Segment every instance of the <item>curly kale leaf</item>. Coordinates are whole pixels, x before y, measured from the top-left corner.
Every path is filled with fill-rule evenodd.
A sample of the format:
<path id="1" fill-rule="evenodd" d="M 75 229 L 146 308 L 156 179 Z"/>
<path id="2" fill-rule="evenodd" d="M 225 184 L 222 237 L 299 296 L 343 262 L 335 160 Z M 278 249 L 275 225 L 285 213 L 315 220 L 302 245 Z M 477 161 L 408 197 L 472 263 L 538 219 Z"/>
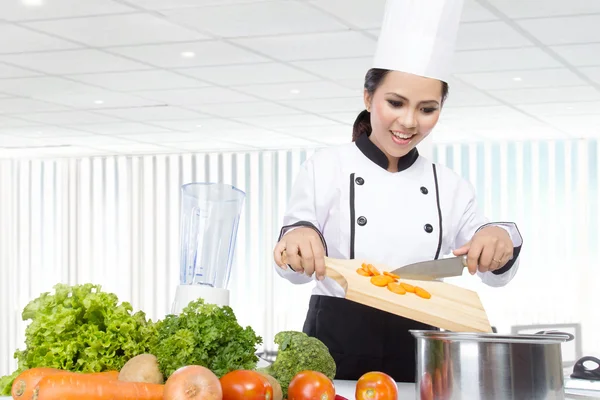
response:
<path id="1" fill-rule="evenodd" d="M 254 369 L 258 361 L 256 354 L 256 346 L 262 343 L 262 338 L 250 327 L 242 328 L 238 322 L 232 309 L 227 306 L 220 307 L 213 304 L 206 304 L 202 298 L 192 302 L 184 309 L 180 315 L 169 315 L 157 323 L 157 335 L 151 351 L 157 357 L 160 368 L 166 379 L 179 368 L 188 365 L 200 365 L 208 368 L 219 377 L 231 371 L 238 369 Z"/>

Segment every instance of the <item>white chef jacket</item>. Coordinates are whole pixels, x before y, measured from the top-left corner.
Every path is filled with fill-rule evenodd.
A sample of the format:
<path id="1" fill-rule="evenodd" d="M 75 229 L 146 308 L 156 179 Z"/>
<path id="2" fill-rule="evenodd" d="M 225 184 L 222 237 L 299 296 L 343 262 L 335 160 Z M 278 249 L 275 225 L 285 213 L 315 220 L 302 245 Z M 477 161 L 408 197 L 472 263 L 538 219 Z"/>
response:
<path id="1" fill-rule="evenodd" d="M 388 161 L 384 153 L 364 135 L 354 142 L 318 150 L 303 164 L 294 184 L 284 217 L 281 235 L 298 226 L 311 226 L 318 230 L 325 245 L 327 256 L 334 258 L 367 260 L 373 264 L 380 263 L 393 267 L 440 258 L 467 243 L 480 228 L 489 223 L 478 207 L 473 186 L 449 168 L 430 162 L 415 149 L 399 161 L 399 172 L 387 172 Z M 507 222 L 493 223 L 508 231 L 514 246 L 514 257 L 502 270 L 477 274 L 486 285 L 497 287 L 506 285 L 517 272 L 522 239 L 515 223 Z M 297 272 L 275 266 L 279 275 L 295 284 L 316 282 L 313 294 L 346 297 L 343 288 L 334 280 L 327 277 L 321 281 Z"/>

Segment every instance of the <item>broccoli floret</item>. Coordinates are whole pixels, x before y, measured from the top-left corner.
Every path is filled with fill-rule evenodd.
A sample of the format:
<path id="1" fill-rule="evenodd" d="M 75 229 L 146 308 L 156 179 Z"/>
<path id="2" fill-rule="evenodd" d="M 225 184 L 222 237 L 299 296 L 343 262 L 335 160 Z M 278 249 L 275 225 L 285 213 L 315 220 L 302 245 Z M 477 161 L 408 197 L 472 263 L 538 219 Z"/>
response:
<path id="1" fill-rule="evenodd" d="M 309 336 L 302 332 L 292 331 L 282 331 L 275 335 L 274 342 L 279 346 L 277 356 L 274 362 L 268 367 L 262 369 L 262 371 L 267 373 L 276 379 L 281 385 L 284 399 L 287 398 L 287 392 L 289 384 L 295 375 L 302 371 L 308 370 L 321 372 L 333 380 L 336 373 L 336 365 L 334 360 L 325 344 L 316 338 Z"/>

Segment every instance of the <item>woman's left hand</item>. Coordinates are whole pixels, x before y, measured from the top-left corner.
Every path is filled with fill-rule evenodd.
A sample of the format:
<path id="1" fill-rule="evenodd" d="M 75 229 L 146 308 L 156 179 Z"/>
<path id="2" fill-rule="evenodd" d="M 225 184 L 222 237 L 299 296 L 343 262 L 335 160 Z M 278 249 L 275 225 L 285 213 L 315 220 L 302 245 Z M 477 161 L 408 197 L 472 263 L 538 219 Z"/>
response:
<path id="1" fill-rule="evenodd" d="M 502 228 L 495 226 L 489 226 L 479 230 L 467 244 L 453 252 L 455 256 L 467 255 L 467 264 L 469 272 L 473 275 L 478 271 L 483 272 L 493 271 L 502 268 L 513 256 L 513 243 L 507 231 Z"/>

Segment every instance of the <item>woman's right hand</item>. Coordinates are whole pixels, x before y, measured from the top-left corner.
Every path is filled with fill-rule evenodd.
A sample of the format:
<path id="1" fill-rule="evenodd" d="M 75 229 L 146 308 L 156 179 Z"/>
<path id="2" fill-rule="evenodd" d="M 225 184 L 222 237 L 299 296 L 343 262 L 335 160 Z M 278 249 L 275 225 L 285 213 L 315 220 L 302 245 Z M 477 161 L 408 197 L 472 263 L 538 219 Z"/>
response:
<path id="1" fill-rule="evenodd" d="M 319 235 L 314 229 L 306 227 L 299 227 L 284 235 L 274 248 L 274 259 L 277 265 L 283 269 L 287 269 L 288 265 L 296 272 L 305 274 L 310 277 L 315 273 L 318 280 L 324 279 L 325 275 L 325 252 L 324 247 Z M 285 263 L 282 256 L 285 252 Z"/>

